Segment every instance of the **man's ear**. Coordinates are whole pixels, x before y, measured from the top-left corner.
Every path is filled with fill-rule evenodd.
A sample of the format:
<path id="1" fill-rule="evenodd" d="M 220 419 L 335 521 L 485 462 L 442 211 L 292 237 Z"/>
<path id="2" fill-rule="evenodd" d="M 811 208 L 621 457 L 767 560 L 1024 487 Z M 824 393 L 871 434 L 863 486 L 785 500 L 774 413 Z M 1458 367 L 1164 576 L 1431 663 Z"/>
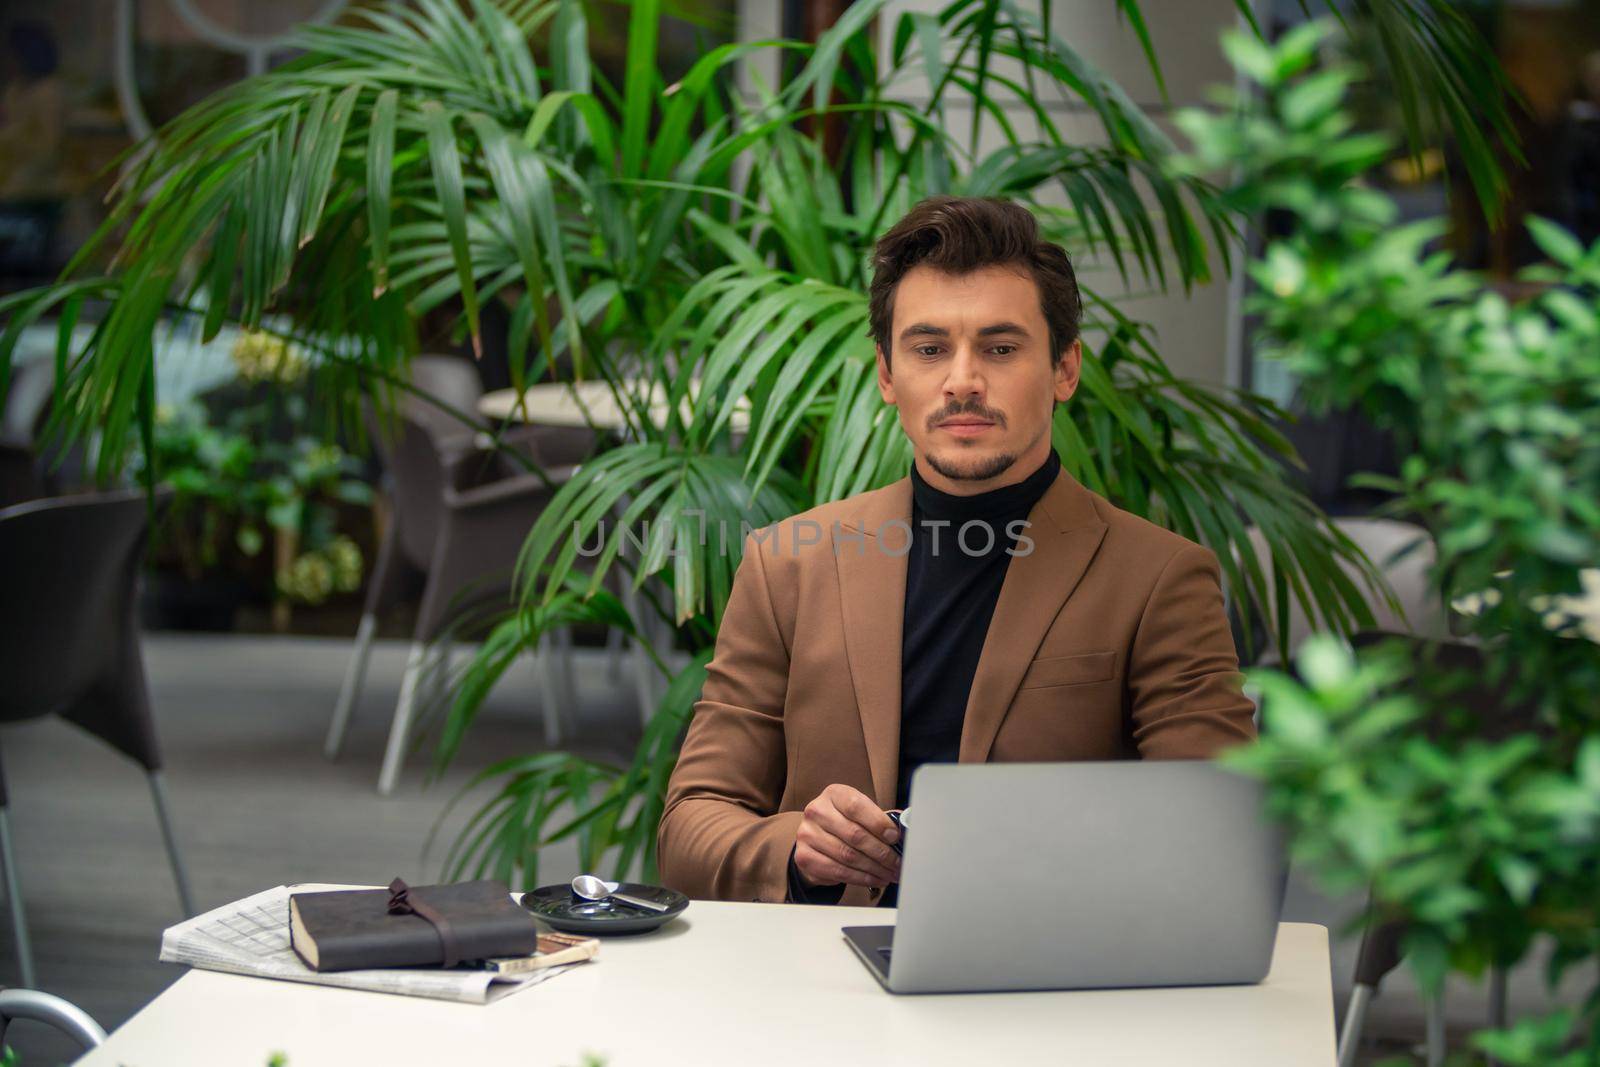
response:
<path id="1" fill-rule="evenodd" d="M 875 344 L 875 359 L 877 370 L 877 383 L 884 402 L 892 405 L 896 403 L 895 398 L 890 364 L 881 347 Z"/>
<path id="2" fill-rule="evenodd" d="M 1053 394 L 1056 402 L 1066 402 L 1075 392 L 1079 384 L 1081 369 L 1082 348 L 1080 339 L 1074 339 L 1055 366 Z"/>

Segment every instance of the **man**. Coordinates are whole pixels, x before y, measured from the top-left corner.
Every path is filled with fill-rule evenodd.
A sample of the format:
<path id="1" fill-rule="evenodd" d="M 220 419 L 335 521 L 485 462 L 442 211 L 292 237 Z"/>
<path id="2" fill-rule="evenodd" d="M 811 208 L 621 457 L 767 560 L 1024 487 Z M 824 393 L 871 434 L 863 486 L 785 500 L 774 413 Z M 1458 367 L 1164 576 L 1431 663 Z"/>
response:
<path id="1" fill-rule="evenodd" d="M 880 393 L 894 407 L 915 454 L 910 474 L 891 485 L 807 511 L 747 537 L 706 680 L 669 787 L 659 834 L 659 864 L 664 882 L 699 898 L 867 905 L 893 902 L 899 871 L 893 810 L 906 806 L 912 772 L 922 763 L 1204 757 L 1254 736 L 1253 707 L 1244 694 L 1213 551 L 1113 506 L 1063 471 L 1051 443 L 1052 412 L 1078 389 L 1080 297 L 1067 253 L 1040 238 L 1034 217 L 1022 206 L 990 199 L 935 197 L 919 204 L 877 243 L 870 306 Z M 1028 818 L 996 798 L 995 818 Z"/>

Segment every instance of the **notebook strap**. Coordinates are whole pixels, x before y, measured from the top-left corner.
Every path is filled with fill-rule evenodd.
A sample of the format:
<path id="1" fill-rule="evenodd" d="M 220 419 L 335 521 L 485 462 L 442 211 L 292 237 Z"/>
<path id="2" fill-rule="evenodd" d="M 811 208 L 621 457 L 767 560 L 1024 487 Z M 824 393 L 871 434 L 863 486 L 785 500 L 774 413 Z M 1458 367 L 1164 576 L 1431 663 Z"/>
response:
<path id="1" fill-rule="evenodd" d="M 455 967 L 460 961 L 458 942 L 450 924 L 444 915 L 419 894 L 414 893 L 402 879 L 397 878 L 389 885 L 390 897 L 388 908 L 389 914 L 414 914 L 424 919 L 434 927 L 440 938 L 444 955 L 442 966 L 447 969 Z"/>

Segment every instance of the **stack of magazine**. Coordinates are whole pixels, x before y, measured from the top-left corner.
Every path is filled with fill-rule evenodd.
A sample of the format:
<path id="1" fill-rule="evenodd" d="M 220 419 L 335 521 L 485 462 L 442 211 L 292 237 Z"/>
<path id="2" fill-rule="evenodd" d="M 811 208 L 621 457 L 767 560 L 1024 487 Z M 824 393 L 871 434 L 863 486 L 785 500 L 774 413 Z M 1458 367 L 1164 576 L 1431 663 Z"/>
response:
<path id="1" fill-rule="evenodd" d="M 483 1004 L 543 981 L 572 967 L 573 962 L 524 970 L 409 968 L 314 972 L 295 954 L 290 943 L 289 900 L 291 893 L 366 887 L 319 885 L 278 886 L 208 912 L 167 929 L 163 935 L 160 960 L 209 970 L 379 992 Z M 547 935 L 540 935 L 541 952 L 558 947 L 562 955 L 551 955 L 550 962 L 565 958 L 576 962 L 593 957 L 599 943 L 591 939 L 558 938 L 562 945 L 547 944 Z"/>

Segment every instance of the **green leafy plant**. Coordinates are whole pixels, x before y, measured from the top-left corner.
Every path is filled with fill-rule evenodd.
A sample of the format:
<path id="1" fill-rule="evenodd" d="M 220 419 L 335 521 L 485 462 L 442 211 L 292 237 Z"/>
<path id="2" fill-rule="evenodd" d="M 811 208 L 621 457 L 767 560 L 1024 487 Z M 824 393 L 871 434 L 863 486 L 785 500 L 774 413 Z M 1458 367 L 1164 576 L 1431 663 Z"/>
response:
<path id="1" fill-rule="evenodd" d="M 346 592 L 359 584 L 362 563 L 358 547 L 337 532 L 339 504 L 368 505 L 372 499 L 371 487 L 359 477 L 362 463 L 329 440 L 335 425 L 311 407 L 306 388 L 310 362 L 301 348 L 265 330 L 245 330 L 230 350 L 238 380 L 214 391 L 209 401 L 228 432 L 255 443 L 257 455 L 249 474 L 257 487 L 264 523 L 299 554 L 278 568 L 278 588 L 292 597 L 315 604 L 336 588 Z M 298 579 L 288 573 L 298 566 Z"/>
<path id="2" fill-rule="evenodd" d="M 1431 247 L 1443 228 L 1432 220 L 1396 226 L 1396 207 L 1360 180 L 1388 152 L 1385 138 L 1354 130 L 1343 97 L 1358 71 L 1347 62 L 1315 63 L 1327 27 L 1313 25 L 1288 35 L 1276 48 L 1237 34 L 1226 41 L 1230 56 L 1260 89 L 1259 99 L 1223 98 L 1223 113 L 1188 112 L 1178 120 L 1195 141 L 1197 165 L 1238 167 L 1230 199 L 1255 210 L 1276 209 L 1292 220 L 1287 237 L 1271 242 L 1250 270 L 1258 284 L 1259 350 L 1290 365 L 1315 403 L 1357 404 L 1401 441 L 1401 477 L 1368 480 L 1398 493 L 1396 509 L 1426 525 L 1438 555 L 1429 582 L 1443 605 L 1473 595 L 1480 609 L 1463 621 L 1488 663 L 1485 677 L 1462 677 L 1430 653 L 1380 646 L 1355 657 L 1329 637 L 1306 643 L 1298 658 L 1302 682 L 1268 671 L 1250 675 L 1263 697 L 1263 739 L 1234 756 L 1235 765 L 1266 780 L 1272 810 L 1292 828 L 1295 857 L 1336 889 L 1370 888 L 1378 917 L 1406 922 L 1405 955 L 1425 992 L 1436 996 L 1451 969 L 1472 975 L 1517 964 L 1540 942 L 1550 945 L 1549 981 L 1600 957 L 1600 742 L 1595 692 L 1600 691 L 1600 645 L 1586 636 L 1569 600 L 1600 553 L 1600 243 L 1587 249 L 1558 227 L 1534 218 L 1529 233 L 1550 260 L 1519 278 L 1537 294 L 1513 304 Z M 1507 1064 L 1591 1063 L 1600 1051 L 1600 985 L 1579 1006 L 1475 1037 L 1475 1047 Z M 1504 685 L 1507 706 L 1526 705 L 1532 717 L 1512 732 L 1471 712 L 1464 691 Z"/>
<path id="3" fill-rule="evenodd" d="M 299 553 L 287 568 L 280 569 L 277 575 L 277 584 L 280 591 L 291 599 L 310 604 L 319 604 L 335 593 L 348 593 L 359 589 L 362 574 L 363 558 L 359 547 L 349 537 L 337 536 L 323 548 Z"/>
<path id="4" fill-rule="evenodd" d="M 307 29 L 298 58 L 208 99 L 170 123 L 126 173 L 108 222 L 51 289 L 0 302 L 12 319 L 0 341 L 0 379 L 17 332 L 47 313 L 71 325 L 91 298 L 110 301 L 86 348 L 58 351 L 66 386 L 57 419 L 67 433 L 104 429 L 108 470 L 121 443 L 152 430 L 150 332 L 165 315 L 197 315 L 208 338 L 231 320 L 253 329 L 280 314 L 320 393 L 352 415 L 363 395 L 387 405 L 405 384 L 419 316 L 445 316 L 478 348 L 488 301 L 505 306 L 511 379 L 518 387 L 543 377 L 603 380 L 626 415 L 626 432 L 568 481 L 528 538 L 520 599 L 455 684 L 437 759 L 448 762 L 494 680 L 548 628 L 583 616 L 651 635 L 650 654 L 666 679 L 665 694 L 631 761 L 614 764 L 553 752 L 514 759 L 486 772 L 503 783 L 453 853 L 450 868 L 533 881 L 541 844 L 574 835 L 586 867 L 611 854 L 619 870 L 654 871 L 655 822 L 742 545 L 700 530 L 741 530 L 895 479 L 908 469 L 907 443 L 874 389 L 865 297 L 872 241 L 917 200 L 934 193 L 1007 196 L 1029 204 L 1052 239 L 1111 263 L 1125 282 L 1186 289 L 1225 269 L 1237 212 L 1208 179 L 1171 169 L 1172 140 L 1129 96 L 1049 26 L 1050 4 L 965 0 L 883 21 L 881 55 L 869 31 L 885 0 L 859 0 L 816 42 L 764 41 L 716 46 L 668 85 L 657 55 L 664 6 L 652 0 L 629 4 L 623 80 L 614 85 L 591 61 L 587 7 L 572 0 L 421 0 L 353 12 L 349 23 Z M 1282 463 L 1297 461 L 1272 422 L 1283 414 L 1263 398 L 1176 378 L 1145 328 L 1088 288 L 1081 396 L 1058 414 L 1053 437 L 1069 472 L 1121 505 L 1212 546 L 1240 605 L 1294 599 L 1337 631 L 1371 621 L 1365 596 L 1338 564 L 1355 563 L 1381 596 L 1376 569 L 1287 482 Z M 1457 116 L 1463 92 L 1491 120 L 1505 114 L 1501 80 L 1479 39 L 1461 33 L 1444 0 L 1372 0 L 1380 34 L 1418 64 L 1406 91 Z M 1269 590 L 1245 532 L 1251 523 L 1266 529 L 1292 582 Z M 1053 101 L 1087 117 L 1100 136 L 1081 144 L 1059 125 Z M 791 56 L 796 69 L 777 90 L 762 85 L 757 58 Z M 626 613 L 600 586 L 617 567 L 637 595 L 637 614 Z M 1118 5 L 1161 77 L 1137 3 Z M 578 544 L 594 545 L 603 518 L 611 531 L 591 565 L 574 570 Z M 648 519 L 652 534 L 640 552 L 622 553 L 624 531 Z M 669 395 L 664 421 L 651 418 L 651 386 Z M 1468 121 L 1467 152 L 1486 140 Z M 115 271 L 94 267 L 114 247 Z"/>
<path id="5" fill-rule="evenodd" d="M 363 567 L 361 550 L 350 538 L 339 533 L 337 504 L 368 505 L 373 497 L 371 487 L 359 478 L 360 462 L 336 446 L 302 434 L 285 443 L 273 443 L 262 446 L 262 464 L 258 471 L 265 497 L 264 520 L 282 537 L 287 537 L 298 551 L 292 563 L 278 571 L 278 586 L 286 595 L 310 603 L 319 603 L 331 593 L 352 591 L 359 586 Z"/>
<path id="6" fill-rule="evenodd" d="M 259 523 L 264 514 L 264 488 L 253 476 L 259 455 L 249 436 L 212 425 L 202 404 L 190 403 L 174 408 L 163 408 L 156 413 L 152 450 L 141 449 L 135 456 L 135 471 L 143 477 L 147 469 L 172 491 L 172 501 L 156 534 L 160 544 L 190 581 L 199 580 L 203 574 L 216 568 L 231 543 L 246 556 L 256 556 L 262 544 Z"/>
<path id="7" fill-rule="evenodd" d="M 370 504 L 372 488 L 360 478 L 360 461 L 305 431 L 305 405 L 299 397 L 258 396 L 255 387 L 227 413 L 215 418 L 207 396 L 157 411 L 151 451 L 137 449 L 133 470 L 143 477 L 147 472 L 172 492 L 157 532 L 158 559 L 167 558 L 191 581 L 260 555 L 268 532 L 283 540 L 293 551 L 277 572 L 272 588 L 293 600 L 315 604 L 335 593 L 359 588 L 364 563 L 359 546 L 339 531 L 338 504 Z"/>

